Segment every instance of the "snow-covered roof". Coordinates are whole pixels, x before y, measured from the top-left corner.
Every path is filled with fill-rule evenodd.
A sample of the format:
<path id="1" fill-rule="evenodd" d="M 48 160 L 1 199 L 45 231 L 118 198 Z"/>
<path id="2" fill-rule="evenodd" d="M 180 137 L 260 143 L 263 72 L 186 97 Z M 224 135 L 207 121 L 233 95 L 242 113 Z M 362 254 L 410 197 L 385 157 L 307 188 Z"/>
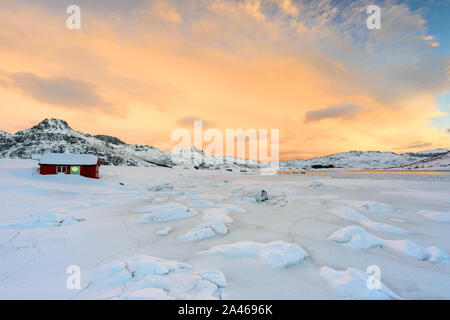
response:
<path id="1" fill-rule="evenodd" d="M 98 161 L 98 157 L 94 155 L 86 154 L 80 154 L 58 153 L 47 153 L 42 156 L 40 160 L 40 164 L 55 165 L 96 165 Z"/>

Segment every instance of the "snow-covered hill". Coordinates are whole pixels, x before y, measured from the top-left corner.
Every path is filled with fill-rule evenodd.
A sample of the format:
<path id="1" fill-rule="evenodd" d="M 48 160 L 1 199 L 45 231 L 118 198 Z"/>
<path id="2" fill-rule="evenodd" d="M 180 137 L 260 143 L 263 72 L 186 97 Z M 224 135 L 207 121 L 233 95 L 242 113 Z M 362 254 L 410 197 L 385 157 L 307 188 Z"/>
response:
<path id="1" fill-rule="evenodd" d="M 301 169 L 313 169 L 332 168 L 355 169 L 378 169 L 401 166 L 409 164 L 435 156 L 441 153 L 437 151 L 446 152 L 450 151 L 446 149 L 437 149 L 429 151 L 414 153 L 397 154 L 393 152 L 365 151 L 353 151 L 334 154 L 326 156 L 307 159 L 299 159 L 283 162 L 279 165 L 284 168 Z"/>
<path id="2" fill-rule="evenodd" d="M 11 134 L 0 131 L 0 157 L 28 159 L 33 155 L 50 152 L 55 153 L 71 153 L 94 154 L 114 165 L 141 166 L 167 166 L 180 165 L 205 169 L 229 169 L 256 168 L 260 166 L 252 160 L 243 162 L 229 157 L 224 164 L 223 158 L 204 154 L 203 151 L 193 148 L 172 153 L 167 152 L 150 145 L 128 144 L 115 137 L 104 135 L 90 135 L 73 130 L 65 120 L 51 119 L 44 120 L 31 128 L 20 131 L 15 134 Z"/>
<path id="3" fill-rule="evenodd" d="M 10 136 L 12 135 L 8 133 L 0 130 L 0 139 L 5 138 Z"/>
<path id="4" fill-rule="evenodd" d="M 417 162 L 402 166 L 399 166 L 398 169 L 419 170 L 450 170 L 450 151 L 448 151 L 442 154 L 439 154 L 436 156 L 421 160 Z"/>
<path id="5" fill-rule="evenodd" d="M 215 169 L 244 170 L 248 168 L 255 169 L 262 167 L 257 161 L 245 160 L 228 157 L 224 158 L 207 154 L 195 148 L 180 150 L 173 152 L 164 151 L 150 145 L 129 144 L 115 137 L 104 135 L 90 135 L 73 130 L 66 121 L 55 119 L 46 119 L 31 128 L 20 131 L 15 134 L 10 134 L 0 130 L 0 157 L 7 158 L 29 158 L 33 155 L 50 152 L 57 153 L 79 153 L 94 154 L 114 165 L 141 166 L 166 166 L 171 167 L 175 165 L 186 167 L 194 167 L 198 169 Z M 374 169 L 391 168 L 409 165 L 425 159 L 429 159 L 449 151 L 448 149 L 436 149 L 412 153 L 397 154 L 392 152 L 366 151 L 352 151 L 309 159 L 299 159 L 281 162 L 279 166 L 285 169 L 315 169 L 330 168 L 353 169 Z M 414 169 L 415 165 L 409 168 Z"/>
<path id="6" fill-rule="evenodd" d="M 179 165 L 189 166 L 190 164 L 199 169 L 214 169 L 231 168 L 236 167 L 242 169 L 249 168 L 256 169 L 262 167 L 258 162 L 251 160 L 246 160 L 237 158 L 229 157 L 220 157 L 212 155 L 207 154 L 200 150 L 195 147 L 193 147 L 189 149 L 184 149 L 172 151 L 170 155 L 172 160 L 174 164 Z"/>
<path id="7" fill-rule="evenodd" d="M 8 158 L 29 158 L 34 154 L 41 154 L 49 152 L 58 153 L 79 153 L 94 154 L 116 165 L 144 166 L 157 165 L 170 166 L 172 163 L 167 153 L 160 150 L 152 146 L 144 145 L 129 145 L 116 138 L 107 136 L 94 136 L 73 130 L 64 120 L 50 119 L 46 119 L 31 128 L 20 131 L 12 135 L 0 135 L 0 156 Z"/>
<path id="8" fill-rule="evenodd" d="M 417 152 L 416 154 L 426 156 L 434 156 L 442 154 L 447 152 L 450 151 L 449 149 L 440 148 L 436 148 L 438 149 L 426 150 Z"/>

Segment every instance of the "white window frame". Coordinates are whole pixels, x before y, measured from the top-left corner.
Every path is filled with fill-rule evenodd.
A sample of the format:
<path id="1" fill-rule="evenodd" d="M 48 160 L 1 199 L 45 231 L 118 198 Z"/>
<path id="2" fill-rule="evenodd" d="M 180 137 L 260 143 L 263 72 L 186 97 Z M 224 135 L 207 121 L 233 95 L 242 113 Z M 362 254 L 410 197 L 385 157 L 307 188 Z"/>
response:
<path id="1" fill-rule="evenodd" d="M 56 168 L 56 172 L 59 173 L 67 173 L 67 166 L 57 166 Z"/>

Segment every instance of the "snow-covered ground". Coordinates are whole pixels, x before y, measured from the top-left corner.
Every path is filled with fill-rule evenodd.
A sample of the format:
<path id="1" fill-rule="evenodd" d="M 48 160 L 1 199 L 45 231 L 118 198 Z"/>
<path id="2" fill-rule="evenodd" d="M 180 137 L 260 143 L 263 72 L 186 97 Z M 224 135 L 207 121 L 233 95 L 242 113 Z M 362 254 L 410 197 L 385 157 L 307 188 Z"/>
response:
<path id="1" fill-rule="evenodd" d="M 101 167 L 101 180 L 68 175 L 42 176 L 36 173 L 37 163 L 32 160 L 12 160 L 0 159 L 0 299 L 11 299 L 233 299 L 450 299 L 450 174 L 398 174 L 310 173 L 303 175 L 282 175 L 262 176 L 255 172 L 241 173 L 218 170 L 173 169 L 156 167 Z M 65 270 L 74 264 L 81 269 L 81 290 L 69 289 L 65 283 L 70 276 Z M 374 278 L 368 275 L 375 267 L 380 271 L 380 282 L 374 287 Z M 267 190 L 268 200 L 261 201 L 261 189 Z"/>

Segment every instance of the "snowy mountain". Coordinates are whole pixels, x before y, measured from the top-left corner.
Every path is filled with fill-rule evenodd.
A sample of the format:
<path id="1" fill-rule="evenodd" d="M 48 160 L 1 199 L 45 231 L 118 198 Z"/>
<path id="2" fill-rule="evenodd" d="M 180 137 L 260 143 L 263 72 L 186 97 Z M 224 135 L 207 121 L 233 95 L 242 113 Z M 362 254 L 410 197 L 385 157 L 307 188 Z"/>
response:
<path id="1" fill-rule="evenodd" d="M 174 164 L 188 166 L 186 165 L 192 164 L 195 168 L 202 169 L 220 169 L 224 167 L 229 168 L 237 167 L 241 169 L 247 168 L 251 168 L 256 169 L 262 167 L 258 162 L 251 160 L 246 160 L 237 158 L 229 157 L 220 157 L 204 153 L 203 151 L 196 148 L 197 147 L 193 147 L 189 149 L 184 149 L 176 150 L 171 152 L 171 158 Z"/>
<path id="2" fill-rule="evenodd" d="M 73 153 L 94 154 L 114 165 L 141 166 L 163 166 L 170 167 L 176 165 L 187 167 L 194 167 L 198 169 L 217 169 L 240 170 L 244 171 L 248 168 L 255 169 L 263 167 L 256 161 L 209 155 L 194 147 L 172 152 L 163 151 L 151 145 L 129 144 L 115 137 L 104 135 L 90 135 L 73 130 L 65 120 L 51 119 L 44 120 L 31 128 L 20 131 L 15 134 L 10 134 L 0 130 L 0 157 L 9 158 L 29 158 L 33 155 L 47 153 Z M 397 154 L 392 152 L 366 151 L 352 151 L 308 159 L 299 159 L 281 162 L 279 166 L 285 169 L 312 169 L 333 168 L 356 169 L 372 169 L 391 168 L 404 166 L 435 157 L 449 151 L 448 149 L 435 149 L 412 153 Z"/>
<path id="3" fill-rule="evenodd" d="M 34 154 L 41 154 L 49 152 L 56 153 L 79 153 L 94 154 L 111 163 L 117 165 L 144 166 L 156 165 L 171 166 L 172 163 L 167 153 L 160 150 L 152 146 L 144 145 L 129 145 L 116 138 L 102 135 L 98 136 L 94 136 L 73 130 L 64 120 L 50 119 L 46 119 L 31 128 L 20 131 L 15 134 L 0 135 L 0 156 L 8 158 L 29 158 Z"/>
<path id="4" fill-rule="evenodd" d="M 9 158 L 29 158 L 33 155 L 47 153 L 71 153 L 94 154 L 114 165 L 141 166 L 163 166 L 170 167 L 174 165 L 181 165 L 205 169 L 252 168 L 259 167 L 258 163 L 250 161 L 242 163 L 236 159 L 230 159 L 224 164 L 223 158 L 204 154 L 201 150 L 195 148 L 178 151 L 172 154 L 150 145 L 128 144 L 115 137 L 104 135 L 90 135 L 73 130 L 65 120 L 51 119 L 44 120 L 31 128 L 20 131 L 15 134 L 11 134 L 0 131 L 0 157 Z"/>
<path id="5" fill-rule="evenodd" d="M 425 156 L 430 157 L 442 154 L 447 152 L 450 151 L 449 149 L 437 148 L 439 149 L 426 150 L 417 152 L 416 154 Z"/>
<path id="6" fill-rule="evenodd" d="M 0 130 L 0 139 L 5 138 L 10 136 L 12 135 L 8 133 Z"/>
<path id="7" fill-rule="evenodd" d="M 299 159 L 287 161 L 280 163 L 281 167 L 292 169 L 311 169 L 334 168 L 357 169 L 379 169 L 392 167 L 396 167 L 409 164 L 435 156 L 440 153 L 436 150 L 441 150 L 446 153 L 448 149 L 437 149 L 435 150 L 415 153 L 410 153 L 398 154 L 391 152 L 367 151 L 353 151 L 334 154 L 326 156 L 307 159 Z"/>

